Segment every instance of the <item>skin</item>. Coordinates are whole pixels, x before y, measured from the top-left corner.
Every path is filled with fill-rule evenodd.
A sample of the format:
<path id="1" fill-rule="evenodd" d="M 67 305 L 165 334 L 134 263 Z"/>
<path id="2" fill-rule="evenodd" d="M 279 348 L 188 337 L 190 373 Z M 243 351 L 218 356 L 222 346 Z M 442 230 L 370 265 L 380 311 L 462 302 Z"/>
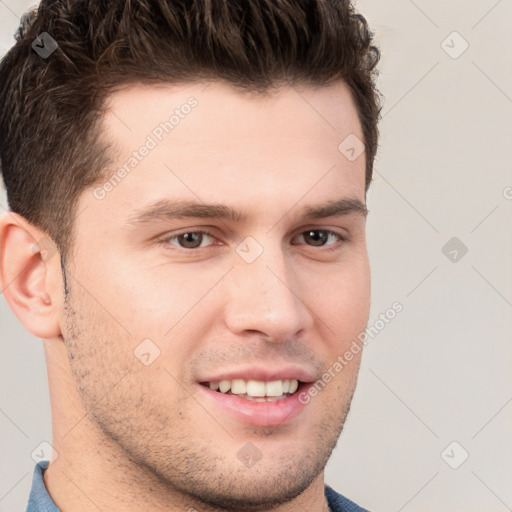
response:
<path id="1" fill-rule="evenodd" d="M 43 479 L 57 506 L 66 512 L 92 510 L 181 510 L 326 510 L 322 472 L 343 427 L 357 379 L 361 352 L 290 422 L 272 427 L 246 424 L 205 399 L 198 380 L 228 370 L 293 364 L 320 378 L 366 326 L 369 310 L 370 278 L 365 236 L 365 215 L 357 211 L 324 218 L 301 218 L 300 209 L 342 199 L 365 203 L 365 154 L 350 162 L 337 147 L 351 133 L 364 138 L 349 88 L 343 83 L 321 88 L 284 86 L 268 95 L 247 95 L 221 83 L 189 85 L 132 85 L 111 95 L 101 128 L 112 145 L 112 169 L 105 173 L 108 180 L 164 119 L 193 95 L 198 105 L 102 199 L 95 198 L 93 186 L 82 193 L 77 204 L 73 248 L 66 262 L 67 294 L 64 290 L 59 253 L 41 253 L 33 244 L 46 235 L 15 213 L 4 214 L 1 223 L 1 273 L 6 300 L 25 327 L 45 343 L 52 408 L 54 457 Z M 204 218 L 155 219 L 142 223 L 128 221 L 148 206 L 160 200 L 223 204 L 247 215 L 243 220 Z M 248 264 L 235 249 L 250 235 L 264 251 L 254 262 Z M 147 338 L 159 349 L 159 356 L 146 367 L 133 352 Z M 207 230 L 199 248 L 183 248 L 175 234 Z M 249 467 L 242 463 L 237 453 L 250 441 L 262 457 Z M 311 229 L 336 232 L 320 247 L 303 234 Z"/>

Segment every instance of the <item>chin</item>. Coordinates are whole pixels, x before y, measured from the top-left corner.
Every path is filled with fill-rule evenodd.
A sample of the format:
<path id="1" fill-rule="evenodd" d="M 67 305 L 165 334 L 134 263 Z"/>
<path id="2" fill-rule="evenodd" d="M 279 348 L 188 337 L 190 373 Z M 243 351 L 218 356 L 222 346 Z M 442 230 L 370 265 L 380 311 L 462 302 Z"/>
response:
<path id="1" fill-rule="evenodd" d="M 261 458 L 244 463 L 236 456 L 230 457 L 214 454 L 207 449 L 189 460 L 183 459 L 184 465 L 176 464 L 177 460 L 173 460 L 172 467 L 167 467 L 164 474 L 167 485 L 196 501 L 198 510 L 201 504 L 229 511 L 253 511 L 266 510 L 289 502 L 303 493 L 321 475 L 335 445 L 338 433 L 332 428 L 329 436 L 316 433 L 302 443 L 284 443 L 285 450 L 276 445 L 274 451 L 269 443 L 254 441 L 261 450 Z M 229 453 L 231 449 L 225 449 L 224 454 Z"/>
<path id="2" fill-rule="evenodd" d="M 230 511 L 253 511 L 266 510 L 289 502 L 300 495 L 307 489 L 322 470 L 324 466 L 305 468 L 303 464 L 301 468 L 296 466 L 291 473 L 289 465 L 286 472 L 276 471 L 267 471 L 263 468 L 257 472 L 251 467 L 237 473 L 236 478 L 217 480 L 213 474 L 211 483 L 219 482 L 219 485 L 208 485 L 206 489 L 196 485 L 193 490 L 189 489 L 185 492 L 193 498 L 207 505 Z"/>

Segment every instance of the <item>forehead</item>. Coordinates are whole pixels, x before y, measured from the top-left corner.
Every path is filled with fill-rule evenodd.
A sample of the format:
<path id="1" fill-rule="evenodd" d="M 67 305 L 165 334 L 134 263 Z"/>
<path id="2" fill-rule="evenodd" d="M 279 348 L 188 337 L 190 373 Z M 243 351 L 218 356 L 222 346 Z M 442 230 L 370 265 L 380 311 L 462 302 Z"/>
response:
<path id="1" fill-rule="evenodd" d="M 236 139 L 250 138 L 268 142 L 271 138 L 277 142 L 286 138 L 303 142 L 305 129 L 312 144 L 331 143 L 331 135 L 340 140 L 351 132 L 363 140 L 362 133 L 351 91 L 345 83 L 339 82 L 327 87 L 285 86 L 264 94 L 242 91 L 222 82 L 173 85 L 169 84 L 133 85 L 120 90 L 110 95 L 107 100 L 103 128 L 113 139 L 133 147 L 140 143 L 140 134 L 146 134 L 158 139 L 163 135 L 173 135 L 166 138 L 169 143 L 194 145 L 208 143 L 213 147 L 222 149 Z"/>
<path id="2" fill-rule="evenodd" d="M 239 210 L 261 209 L 264 202 L 273 206 L 265 213 L 276 216 L 280 206 L 288 209 L 307 195 L 310 203 L 347 197 L 364 200 L 364 153 L 357 158 L 348 158 L 343 149 L 346 140 L 362 140 L 363 136 L 355 105 L 349 87 L 340 82 L 328 87 L 283 87 L 267 94 L 253 94 L 243 93 L 226 84 L 214 83 L 170 85 L 134 85 L 114 93 L 108 98 L 102 128 L 104 136 L 111 143 L 113 164 L 98 185 L 106 190 L 103 200 L 94 202 L 90 194 L 84 199 L 96 207 L 109 210 L 112 220 L 118 215 L 128 216 L 135 210 L 162 199 L 191 199 L 203 202 L 225 204 Z"/>

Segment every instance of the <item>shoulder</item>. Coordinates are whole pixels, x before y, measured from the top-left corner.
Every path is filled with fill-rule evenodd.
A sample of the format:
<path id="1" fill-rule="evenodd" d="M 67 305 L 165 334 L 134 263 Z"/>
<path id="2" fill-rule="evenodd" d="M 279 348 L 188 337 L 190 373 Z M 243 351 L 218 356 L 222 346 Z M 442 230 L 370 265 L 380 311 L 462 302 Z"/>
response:
<path id="1" fill-rule="evenodd" d="M 326 485 L 325 488 L 325 495 L 327 499 L 329 507 L 332 512 L 368 512 L 367 510 L 361 507 L 347 498 L 336 492 L 333 489 Z"/>

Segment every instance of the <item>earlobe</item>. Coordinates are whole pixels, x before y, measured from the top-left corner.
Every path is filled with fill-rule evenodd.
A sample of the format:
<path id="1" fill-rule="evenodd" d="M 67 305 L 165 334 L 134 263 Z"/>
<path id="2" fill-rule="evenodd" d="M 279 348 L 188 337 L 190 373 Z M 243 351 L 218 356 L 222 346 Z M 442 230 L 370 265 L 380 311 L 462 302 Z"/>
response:
<path id="1" fill-rule="evenodd" d="M 58 292 L 61 288 L 60 283 L 55 282 L 62 279 L 58 260 L 60 256 L 53 242 L 44 233 L 33 226 L 22 217 L 12 212 L 8 212 L 0 220 L 0 281 L 3 295 L 14 313 L 28 331 L 38 338 L 51 338 L 60 335 L 60 307 L 62 300 Z"/>

